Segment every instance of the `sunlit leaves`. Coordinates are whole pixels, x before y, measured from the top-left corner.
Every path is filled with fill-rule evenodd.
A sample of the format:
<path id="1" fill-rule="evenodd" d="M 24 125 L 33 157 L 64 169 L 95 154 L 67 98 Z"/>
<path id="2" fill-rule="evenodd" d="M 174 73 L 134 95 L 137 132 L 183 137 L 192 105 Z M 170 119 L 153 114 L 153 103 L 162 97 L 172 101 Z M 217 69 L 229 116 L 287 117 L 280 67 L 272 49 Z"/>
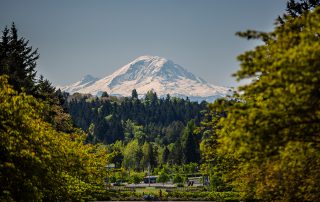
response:
<path id="1" fill-rule="evenodd" d="M 286 18 L 287 22 L 277 27 L 270 35 L 265 44 L 245 53 L 238 57 L 241 63 L 241 69 L 235 74 L 238 79 L 253 78 L 252 83 L 241 87 L 241 101 L 228 108 L 228 116 L 220 121 L 219 125 L 222 129 L 218 133 L 218 155 L 227 156 L 231 155 L 239 160 L 235 170 L 230 172 L 228 177 L 235 179 L 232 184 L 242 193 L 244 198 L 271 201 L 313 201 L 319 198 L 320 188 L 318 184 L 320 176 L 316 171 L 320 169 L 320 87 L 320 40 L 319 36 L 320 28 L 320 7 L 310 12 L 306 12 L 295 18 Z"/>
<path id="2" fill-rule="evenodd" d="M 0 175 L 1 186 L 0 191 L 0 200 L 35 201 L 78 200 L 94 190 L 94 186 L 103 186 L 103 180 L 105 176 L 106 154 L 106 149 L 99 145 L 93 146 L 89 144 L 83 145 L 83 134 L 71 134 L 59 133 L 49 124 L 43 121 L 42 110 L 46 109 L 44 104 L 40 102 L 33 97 L 24 93 L 18 93 L 9 86 L 6 77 L 0 77 Z"/>

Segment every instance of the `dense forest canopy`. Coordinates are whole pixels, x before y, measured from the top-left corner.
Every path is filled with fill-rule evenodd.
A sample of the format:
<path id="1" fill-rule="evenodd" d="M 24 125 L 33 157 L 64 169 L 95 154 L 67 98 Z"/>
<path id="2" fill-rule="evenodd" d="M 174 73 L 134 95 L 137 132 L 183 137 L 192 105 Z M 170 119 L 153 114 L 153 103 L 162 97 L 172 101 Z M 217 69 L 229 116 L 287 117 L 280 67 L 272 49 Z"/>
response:
<path id="1" fill-rule="evenodd" d="M 202 116 L 201 111 L 206 110 L 207 103 L 205 102 L 200 103 L 190 102 L 188 99 L 172 98 L 168 94 L 166 98 L 158 98 L 156 93 L 152 91 L 149 91 L 144 99 L 139 99 L 134 96 L 135 89 L 133 92 L 133 97 L 119 98 L 112 96 L 108 96 L 106 92 L 102 97 L 95 97 L 88 95 L 74 94 L 65 98 L 69 101 L 65 103 L 65 106 L 73 117 L 74 123 L 85 131 L 88 131 L 90 125 L 94 125 L 95 127 L 93 132 L 98 141 L 106 143 L 113 143 L 117 140 L 123 140 L 133 137 L 125 137 L 126 130 L 127 126 L 130 121 L 136 125 L 143 126 L 143 131 L 147 134 L 145 138 L 150 142 L 154 142 L 157 138 L 161 138 L 161 144 L 167 145 L 177 139 L 177 137 L 169 137 L 169 135 L 180 135 L 178 134 L 169 134 L 166 132 L 176 125 L 181 125 L 185 126 L 187 122 L 193 119 L 196 123 L 200 122 Z"/>
<path id="2" fill-rule="evenodd" d="M 144 99 L 138 99 L 137 92 L 133 89 L 132 97 L 120 98 L 109 96 L 106 92 L 100 97 L 94 97 L 90 95 L 83 95 L 79 94 L 69 95 L 65 95 L 67 101 L 64 106 L 68 109 L 76 126 L 88 132 L 88 137 L 87 141 L 93 143 L 101 142 L 107 144 L 113 144 L 118 140 L 128 147 L 133 146 L 132 141 L 137 140 L 138 145 L 135 146 L 139 148 L 144 148 L 145 144 L 149 144 L 152 152 L 152 167 L 162 164 L 170 163 L 171 164 L 177 164 L 193 162 L 200 163 L 199 144 L 202 135 L 195 136 L 193 131 L 200 122 L 204 113 L 207 109 L 207 102 L 199 103 L 195 102 L 191 102 L 187 99 L 173 98 L 169 95 L 165 98 L 158 98 L 155 92 L 149 91 Z M 150 158 L 140 154 L 137 161 L 143 161 L 143 158 Z M 121 161 L 116 164 L 121 166 Z M 162 157 L 164 151 L 164 157 Z"/>

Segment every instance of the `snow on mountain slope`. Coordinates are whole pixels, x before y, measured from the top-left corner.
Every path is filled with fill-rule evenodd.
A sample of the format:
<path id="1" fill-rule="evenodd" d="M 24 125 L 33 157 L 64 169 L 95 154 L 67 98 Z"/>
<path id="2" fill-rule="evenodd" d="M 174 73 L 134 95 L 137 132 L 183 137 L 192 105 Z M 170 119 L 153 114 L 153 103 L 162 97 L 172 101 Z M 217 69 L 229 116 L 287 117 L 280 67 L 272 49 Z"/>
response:
<path id="1" fill-rule="evenodd" d="M 98 80 L 99 80 L 99 78 L 94 77 L 88 74 L 89 75 L 86 75 L 79 81 L 73 84 L 66 86 L 62 87 L 58 87 L 63 91 L 64 91 L 72 93 L 80 91 L 85 88 L 91 85 Z"/>
<path id="2" fill-rule="evenodd" d="M 194 75 L 179 65 L 170 60 L 156 56 L 149 56 L 147 55 L 139 57 L 133 61 L 119 69 L 112 74 L 101 79 L 97 79 L 89 75 L 85 76 L 81 81 L 75 83 L 61 88 L 61 90 L 71 93 L 79 92 L 80 93 L 89 93 L 95 95 L 99 95 L 105 91 L 112 95 L 127 96 L 131 96 L 132 89 L 136 89 L 140 96 L 145 95 L 150 90 L 154 91 L 161 97 L 168 95 L 179 97 L 188 97 L 192 100 L 199 101 L 203 100 L 212 101 L 220 97 L 224 97 L 231 92 L 228 88 L 216 86 L 208 83 L 204 80 Z"/>

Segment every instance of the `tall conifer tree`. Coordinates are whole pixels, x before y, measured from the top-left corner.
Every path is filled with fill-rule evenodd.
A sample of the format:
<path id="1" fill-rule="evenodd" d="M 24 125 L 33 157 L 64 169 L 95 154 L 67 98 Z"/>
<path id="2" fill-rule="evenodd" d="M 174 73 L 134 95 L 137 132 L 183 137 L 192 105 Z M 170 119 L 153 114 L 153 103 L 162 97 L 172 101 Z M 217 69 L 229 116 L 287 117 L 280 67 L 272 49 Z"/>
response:
<path id="1" fill-rule="evenodd" d="M 35 80 L 36 73 L 35 69 L 37 60 L 39 57 L 39 53 L 27 44 L 30 42 L 21 37 L 18 36 L 18 32 L 16 28 L 14 22 L 9 30 L 6 26 L 3 32 L 2 36 L 2 40 L 0 43 L 0 75 L 4 75 L 4 74 L 9 76 L 9 82 L 17 91 L 21 91 L 23 89 L 30 94 L 34 94 L 36 90 Z"/>

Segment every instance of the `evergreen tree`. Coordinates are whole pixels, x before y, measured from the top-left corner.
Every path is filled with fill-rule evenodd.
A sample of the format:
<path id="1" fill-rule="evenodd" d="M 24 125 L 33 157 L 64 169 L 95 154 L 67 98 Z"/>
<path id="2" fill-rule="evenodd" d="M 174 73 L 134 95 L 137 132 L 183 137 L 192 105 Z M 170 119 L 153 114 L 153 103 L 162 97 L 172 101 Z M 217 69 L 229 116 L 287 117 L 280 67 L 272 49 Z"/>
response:
<path id="1" fill-rule="evenodd" d="M 149 104 L 153 105 L 157 104 L 158 98 L 156 92 L 155 92 L 151 90 L 149 91 L 148 91 L 145 97 L 146 102 Z"/>
<path id="2" fill-rule="evenodd" d="M 102 97 L 107 97 L 105 98 L 109 97 L 109 94 L 107 92 L 103 92 L 101 96 Z"/>
<path id="3" fill-rule="evenodd" d="M 37 53 L 37 49 L 35 50 L 27 44 L 30 43 L 23 38 L 18 36 L 18 32 L 16 28 L 14 22 L 9 30 L 7 27 L 3 30 L 2 40 L 0 43 L 0 75 L 4 75 L 4 74 L 9 76 L 9 84 L 13 86 L 19 92 L 23 89 L 29 94 L 35 94 L 36 88 L 35 82 L 36 70 L 35 72 L 36 62 L 40 55 Z"/>
<path id="4" fill-rule="evenodd" d="M 134 99 L 138 99 L 138 94 L 135 88 L 134 90 L 133 88 L 132 93 L 132 94 L 131 98 Z"/>
<path id="5" fill-rule="evenodd" d="M 52 124 L 56 130 L 63 132 L 67 132 L 68 133 L 74 131 L 73 125 L 71 117 L 62 106 L 64 101 L 63 95 L 61 95 L 61 91 L 57 92 L 50 82 L 41 75 L 36 85 L 37 90 L 34 95 L 37 98 L 41 99 L 42 101 L 48 105 L 47 109 L 44 113 L 45 121 L 46 121 Z"/>
<path id="6" fill-rule="evenodd" d="M 162 158 L 162 164 L 164 164 L 168 162 L 170 152 L 167 146 L 166 145 L 163 151 Z"/>
<path id="7" fill-rule="evenodd" d="M 171 143 L 176 141 L 180 136 L 184 128 L 184 126 L 182 122 L 180 121 L 175 121 L 173 122 L 169 125 L 169 126 L 165 128 L 165 137 L 167 141 Z"/>
<path id="8" fill-rule="evenodd" d="M 282 18 L 281 17 L 281 22 L 285 23 L 284 22 L 284 20 L 289 19 L 289 16 L 295 18 L 302 15 L 303 13 L 308 12 L 313 9 L 320 5 L 320 1 L 318 0 L 298 0 L 300 1 L 293 0 L 289 0 L 287 3 L 287 7 L 286 12 Z"/>
<path id="9" fill-rule="evenodd" d="M 170 151 L 169 160 L 171 164 L 176 164 L 181 165 L 181 164 L 183 160 L 183 152 L 180 141 L 176 141 L 173 146 L 172 150 Z"/>
<path id="10" fill-rule="evenodd" d="M 13 86 L 15 90 L 21 92 L 23 90 L 28 94 L 32 95 L 37 98 L 39 98 L 47 104 L 47 110 L 43 111 L 46 121 L 52 124 L 58 131 L 69 132 L 73 131 L 73 127 L 70 115 L 66 113 L 62 106 L 62 97 L 58 97 L 55 89 L 49 81 L 40 76 L 39 80 L 37 82 L 35 77 L 36 75 L 36 62 L 39 57 L 37 50 L 34 50 L 23 37 L 19 37 L 17 30 L 13 22 L 10 30 L 6 27 L 3 32 L 2 39 L 0 43 L 0 75 L 8 75 L 9 84 Z"/>
<path id="11" fill-rule="evenodd" d="M 193 162 L 199 162 L 200 158 L 198 148 L 198 144 L 195 139 L 194 135 L 195 125 L 194 121 L 192 120 L 193 121 L 189 121 L 186 127 L 182 133 L 182 142 L 183 160 L 186 164 Z"/>

